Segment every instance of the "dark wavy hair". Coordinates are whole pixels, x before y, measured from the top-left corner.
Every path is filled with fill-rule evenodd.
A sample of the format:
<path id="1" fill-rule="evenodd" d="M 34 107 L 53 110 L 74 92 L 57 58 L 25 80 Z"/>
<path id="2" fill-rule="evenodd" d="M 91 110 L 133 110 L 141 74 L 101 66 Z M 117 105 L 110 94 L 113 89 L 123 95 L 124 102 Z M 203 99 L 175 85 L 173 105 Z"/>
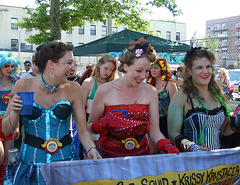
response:
<path id="1" fill-rule="evenodd" d="M 192 70 L 193 62 L 198 59 L 205 58 L 206 58 L 211 62 L 212 66 L 212 76 L 208 86 L 208 89 L 210 93 L 213 98 L 217 99 L 215 93 L 216 93 L 220 95 L 220 96 L 224 102 L 227 102 L 227 100 L 223 93 L 222 93 L 221 89 L 219 85 L 215 79 L 214 65 L 216 60 L 214 54 L 210 51 L 206 49 L 199 47 L 195 47 L 197 48 L 193 48 L 188 51 L 187 52 L 185 57 L 183 60 L 183 62 L 185 66 L 183 74 L 183 83 L 182 87 L 181 87 L 186 94 L 190 97 L 190 93 L 194 98 L 195 96 L 195 92 L 199 98 L 203 100 L 203 99 L 200 95 L 199 97 L 199 92 L 192 82 L 192 77 L 189 77 L 188 74 L 188 70 Z M 215 92 L 214 91 L 215 88 Z"/>
<path id="2" fill-rule="evenodd" d="M 53 41 L 49 43 L 43 44 L 39 46 L 36 48 L 35 59 L 35 63 L 38 68 L 40 73 L 43 73 L 47 64 L 48 60 L 52 60 L 55 63 L 57 63 L 59 59 L 63 57 L 66 53 L 68 51 L 73 51 L 74 48 L 73 45 L 60 40 L 56 41 Z"/>

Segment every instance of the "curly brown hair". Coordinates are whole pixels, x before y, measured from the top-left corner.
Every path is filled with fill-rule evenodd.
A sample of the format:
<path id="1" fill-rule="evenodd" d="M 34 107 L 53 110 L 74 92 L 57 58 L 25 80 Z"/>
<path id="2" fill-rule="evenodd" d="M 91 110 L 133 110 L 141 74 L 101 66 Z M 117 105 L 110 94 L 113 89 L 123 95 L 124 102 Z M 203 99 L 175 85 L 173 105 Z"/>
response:
<path id="1" fill-rule="evenodd" d="M 188 51 L 184 59 L 183 58 L 183 62 L 185 66 L 183 74 L 183 83 L 182 87 L 181 87 L 186 94 L 187 94 L 189 98 L 191 93 L 192 97 L 195 97 L 195 92 L 199 98 L 203 100 L 203 99 L 199 94 L 199 92 L 195 85 L 192 82 L 192 77 L 189 77 L 188 72 L 188 70 L 191 70 L 193 65 L 193 62 L 198 59 L 205 58 L 206 58 L 211 62 L 212 66 L 212 76 L 208 86 L 208 89 L 212 97 L 217 100 L 215 93 L 213 89 L 217 92 L 224 102 L 227 102 L 227 100 L 223 93 L 222 94 L 221 88 L 215 79 L 214 65 L 216 60 L 214 54 L 210 51 L 206 49 L 200 48 L 192 48 L 192 49 Z"/>

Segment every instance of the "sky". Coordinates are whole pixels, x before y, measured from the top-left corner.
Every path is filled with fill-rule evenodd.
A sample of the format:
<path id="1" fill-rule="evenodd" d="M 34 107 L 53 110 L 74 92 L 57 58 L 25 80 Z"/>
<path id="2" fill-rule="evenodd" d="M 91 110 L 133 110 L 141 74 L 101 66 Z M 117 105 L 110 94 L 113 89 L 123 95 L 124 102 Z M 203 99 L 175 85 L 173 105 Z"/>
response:
<path id="1" fill-rule="evenodd" d="M 189 40 L 194 36 L 198 38 L 203 38 L 205 34 L 206 26 L 206 20 L 216 19 L 234 16 L 240 15 L 240 0 L 175 0 L 176 5 L 177 3 L 178 9 L 182 9 L 183 15 L 177 17 L 173 17 L 172 15 L 166 8 L 154 9 L 152 10 L 156 13 L 149 18 L 156 20 L 158 19 L 163 20 L 174 20 L 177 22 L 186 23 L 186 39 Z M 13 6 L 24 7 L 29 5 L 30 8 L 35 8 L 36 6 L 33 0 L 0 0 L 0 5 L 8 5 Z"/>

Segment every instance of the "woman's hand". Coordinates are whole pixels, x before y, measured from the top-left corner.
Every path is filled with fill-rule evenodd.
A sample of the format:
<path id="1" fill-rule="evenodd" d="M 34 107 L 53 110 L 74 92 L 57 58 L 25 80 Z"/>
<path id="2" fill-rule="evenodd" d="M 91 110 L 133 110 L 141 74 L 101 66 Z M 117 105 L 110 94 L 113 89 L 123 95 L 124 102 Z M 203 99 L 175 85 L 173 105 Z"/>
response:
<path id="1" fill-rule="evenodd" d="M 96 148 L 97 147 L 91 147 L 87 152 L 88 159 L 94 159 L 92 160 L 97 161 L 97 159 L 101 159 L 102 158 Z"/>
<path id="2" fill-rule="evenodd" d="M 13 134 L 14 134 L 14 140 L 15 140 L 19 139 L 20 135 L 19 129 L 19 125 L 16 130 L 15 130 Z"/>
<path id="3" fill-rule="evenodd" d="M 10 105 L 12 110 L 14 111 L 18 111 L 18 112 L 22 109 L 23 105 L 22 106 L 23 101 L 21 100 L 20 96 L 15 95 L 11 95 L 11 101 Z"/>

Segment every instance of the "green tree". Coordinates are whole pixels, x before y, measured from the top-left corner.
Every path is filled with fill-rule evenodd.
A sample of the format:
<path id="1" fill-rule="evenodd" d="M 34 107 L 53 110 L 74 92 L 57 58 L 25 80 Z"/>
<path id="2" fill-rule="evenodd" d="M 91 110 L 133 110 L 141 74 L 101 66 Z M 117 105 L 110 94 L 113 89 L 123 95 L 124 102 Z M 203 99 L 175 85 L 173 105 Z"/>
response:
<path id="1" fill-rule="evenodd" d="M 193 38 L 192 43 L 193 41 L 193 44 L 198 46 L 207 48 L 214 53 L 215 57 L 217 54 L 216 49 L 218 48 L 218 44 L 219 40 L 217 36 L 218 35 L 209 36 L 211 35 L 205 35 L 205 38 L 201 39 L 197 39 Z"/>
<path id="2" fill-rule="evenodd" d="M 34 29 L 39 31 L 39 33 L 34 35 L 28 36 L 30 37 L 26 40 L 30 43 L 35 44 L 39 44 L 42 42 L 46 42 L 61 39 L 61 31 L 72 31 L 73 27 L 76 26 L 81 27 L 87 22 L 91 23 L 100 21 L 105 24 L 109 18 L 114 20 L 114 26 L 125 25 L 129 29 L 138 31 L 150 33 L 152 31 L 149 30 L 150 22 L 142 17 L 152 11 L 148 9 L 152 6 L 161 7 L 165 7 L 175 16 L 182 14 L 181 10 L 178 10 L 174 0 L 155 0 L 147 1 L 143 4 L 141 0 L 36 0 L 35 3 L 39 6 L 35 9 L 30 9 L 26 7 L 23 9 L 27 10 L 28 17 L 24 17 L 21 22 L 20 20 L 17 24 L 20 28 L 30 29 Z"/>

